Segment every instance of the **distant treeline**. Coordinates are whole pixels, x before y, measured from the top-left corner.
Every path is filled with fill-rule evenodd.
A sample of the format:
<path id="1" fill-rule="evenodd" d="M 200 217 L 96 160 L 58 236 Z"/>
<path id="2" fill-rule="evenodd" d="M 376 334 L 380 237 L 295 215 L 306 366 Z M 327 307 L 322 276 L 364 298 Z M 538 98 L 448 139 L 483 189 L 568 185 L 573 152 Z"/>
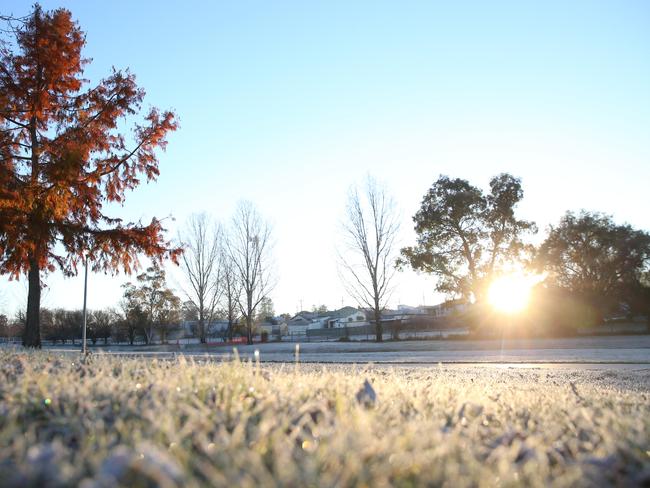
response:
<path id="1" fill-rule="evenodd" d="M 100 342 L 107 344 L 110 338 L 112 342 L 136 342 L 145 341 L 145 331 L 143 327 L 138 327 L 128 323 L 127 319 L 121 314 L 112 309 L 88 311 L 87 315 L 87 338 L 92 345 Z M 68 343 L 74 344 L 82 339 L 83 310 L 67 310 L 60 308 L 53 309 L 43 308 L 40 311 L 40 316 L 42 331 L 42 338 L 55 344 L 59 343 L 63 344 Z M 25 313 L 20 310 L 13 319 L 9 320 L 4 315 L 0 316 L 0 333 L 0 337 L 16 338 L 22 337 L 25 324 Z"/>

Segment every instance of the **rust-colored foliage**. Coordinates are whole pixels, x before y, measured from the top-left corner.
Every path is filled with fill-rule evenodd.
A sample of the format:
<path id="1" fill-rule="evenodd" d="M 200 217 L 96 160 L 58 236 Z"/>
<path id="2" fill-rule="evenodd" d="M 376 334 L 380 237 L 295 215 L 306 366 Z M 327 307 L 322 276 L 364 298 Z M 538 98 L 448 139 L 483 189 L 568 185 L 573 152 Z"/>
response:
<path id="1" fill-rule="evenodd" d="M 82 71 L 89 60 L 82 57 L 85 36 L 66 9 L 45 12 L 36 4 L 32 13 L 7 30 L 14 38 L 2 40 L 0 54 L 0 273 L 17 277 L 24 273 L 30 274 L 30 298 L 32 298 L 32 275 L 38 276 L 41 270 L 52 271 L 58 267 L 65 275 L 74 275 L 86 255 L 93 269 L 112 273 L 121 268 L 128 273 L 137 268 L 137 253 L 141 252 L 157 261 L 168 258 L 176 261 L 180 251 L 164 240 L 161 222 L 155 218 L 147 225 L 126 222 L 103 214 L 103 206 L 108 202 L 123 202 L 126 191 L 137 187 L 143 177 L 148 181 L 155 180 L 159 173 L 156 150 L 165 148 L 167 134 L 178 127 L 173 113 L 152 108 L 128 138 L 117 130 L 118 120 L 138 114 L 145 92 L 137 86 L 133 73 L 115 70 L 95 87 L 88 87 Z M 30 302 L 28 298 L 28 328 L 30 320 Z"/>

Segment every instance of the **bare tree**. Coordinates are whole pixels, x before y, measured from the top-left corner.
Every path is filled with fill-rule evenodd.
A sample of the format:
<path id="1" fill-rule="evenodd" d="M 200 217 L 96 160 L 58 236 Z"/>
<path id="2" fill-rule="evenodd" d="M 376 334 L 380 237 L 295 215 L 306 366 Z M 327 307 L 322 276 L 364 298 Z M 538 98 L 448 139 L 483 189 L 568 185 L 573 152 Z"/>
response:
<path id="1" fill-rule="evenodd" d="M 396 244 L 395 243 L 399 228 L 398 216 L 394 202 L 383 187 L 372 178 L 368 177 L 362 195 L 356 187 L 352 188 L 349 195 L 345 218 L 343 224 L 343 247 L 339 250 L 340 272 L 343 283 L 348 292 L 361 306 L 372 310 L 377 342 L 382 341 L 383 335 L 381 316 L 392 291 L 391 283 L 395 273 Z"/>
<path id="2" fill-rule="evenodd" d="M 221 293 L 221 254 L 222 235 L 221 228 L 215 224 L 211 220 L 205 213 L 191 215 L 180 238 L 184 249 L 181 264 L 186 279 L 189 284 L 189 289 L 185 290 L 188 299 L 193 303 L 198 313 L 198 334 L 201 343 L 205 343 L 207 339 L 207 330 L 214 317 Z"/>
<path id="3" fill-rule="evenodd" d="M 267 297 L 273 287 L 269 266 L 271 261 L 269 255 L 271 244 L 270 240 L 271 232 L 269 224 L 265 222 L 252 203 L 244 201 L 239 204 L 233 217 L 232 227 L 227 244 L 228 253 L 232 261 L 233 268 L 242 292 L 239 297 L 238 303 L 240 311 L 245 321 L 248 345 L 253 343 L 253 325 L 256 309 L 263 299 Z"/>
<path id="4" fill-rule="evenodd" d="M 228 340 L 232 342 L 234 329 L 239 313 L 239 303 L 242 292 L 241 284 L 238 273 L 232 258 L 227 249 L 226 245 L 222 252 L 222 262 L 221 285 L 223 291 L 222 298 L 223 309 L 228 322 L 228 327 L 226 333 Z M 224 241 L 229 242 L 227 236 Z"/>

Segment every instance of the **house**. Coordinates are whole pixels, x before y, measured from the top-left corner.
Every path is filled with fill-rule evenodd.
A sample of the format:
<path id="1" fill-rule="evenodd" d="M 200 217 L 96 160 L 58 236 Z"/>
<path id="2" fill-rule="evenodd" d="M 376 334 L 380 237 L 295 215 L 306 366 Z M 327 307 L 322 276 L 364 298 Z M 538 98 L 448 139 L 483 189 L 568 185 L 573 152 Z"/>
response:
<path id="1" fill-rule="evenodd" d="M 312 322 L 312 320 L 318 315 L 312 312 L 302 311 L 297 314 L 290 319 L 287 323 L 287 335 L 300 335 L 305 334 L 308 327 Z"/>
<path id="2" fill-rule="evenodd" d="M 323 328 L 339 328 L 353 325 L 361 325 L 358 323 L 367 321 L 367 312 L 363 310 L 347 306 L 335 311 L 327 312 L 327 316 L 323 321 Z"/>
<path id="3" fill-rule="evenodd" d="M 286 322 L 280 317 L 274 317 L 272 321 L 265 321 L 261 323 L 256 326 L 256 330 L 260 335 L 264 332 L 270 337 L 280 338 L 284 336 L 288 335 L 288 326 Z"/>
<path id="4" fill-rule="evenodd" d="M 366 320 L 366 314 L 363 310 L 349 306 L 333 311 L 326 311 L 321 313 L 304 311 L 300 312 L 290 319 L 287 325 L 289 331 L 295 333 L 305 333 L 307 329 L 321 329 L 338 328 L 353 324 L 358 325 Z"/>
<path id="5" fill-rule="evenodd" d="M 224 320 L 216 320 L 205 323 L 207 335 L 208 337 L 220 336 L 224 334 L 228 327 L 228 321 Z M 193 320 L 191 321 L 185 321 L 181 322 L 179 332 L 179 338 L 188 337 L 196 337 L 198 334 L 198 330 L 199 324 L 198 320 Z"/>
<path id="6" fill-rule="evenodd" d="M 428 307 L 428 314 L 434 317 L 440 318 L 444 317 L 448 317 L 454 315 L 467 311 L 470 306 L 470 303 L 463 299 L 455 299 L 451 300 L 448 300 L 432 307 Z"/>
<path id="7" fill-rule="evenodd" d="M 295 315 L 288 321 L 288 325 L 293 326 L 301 326 L 310 324 L 318 315 L 317 313 L 313 312 L 302 311 Z"/>
<path id="8" fill-rule="evenodd" d="M 466 300 L 460 299 L 455 299 L 453 300 L 448 300 L 439 304 L 431 306 L 423 306 L 423 305 L 415 307 L 406 305 L 399 305 L 395 315 L 399 315 L 401 314 L 404 319 L 415 316 L 422 316 L 438 318 L 446 317 L 466 311 L 470 305 Z"/>

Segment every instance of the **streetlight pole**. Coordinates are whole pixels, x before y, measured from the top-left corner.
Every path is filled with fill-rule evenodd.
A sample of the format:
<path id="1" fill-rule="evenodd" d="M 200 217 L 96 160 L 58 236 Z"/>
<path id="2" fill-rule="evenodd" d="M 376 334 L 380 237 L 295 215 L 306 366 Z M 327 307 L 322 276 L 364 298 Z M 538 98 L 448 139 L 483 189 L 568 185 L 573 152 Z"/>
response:
<path id="1" fill-rule="evenodd" d="M 87 335 L 87 292 L 88 270 L 88 258 L 86 255 L 85 260 L 85 266 L 84 287 L 83 310 L 83 321 L 82 344 L 82 352 L 85 356 L 87 353 L 87 343 L 86 339 Z"/>

